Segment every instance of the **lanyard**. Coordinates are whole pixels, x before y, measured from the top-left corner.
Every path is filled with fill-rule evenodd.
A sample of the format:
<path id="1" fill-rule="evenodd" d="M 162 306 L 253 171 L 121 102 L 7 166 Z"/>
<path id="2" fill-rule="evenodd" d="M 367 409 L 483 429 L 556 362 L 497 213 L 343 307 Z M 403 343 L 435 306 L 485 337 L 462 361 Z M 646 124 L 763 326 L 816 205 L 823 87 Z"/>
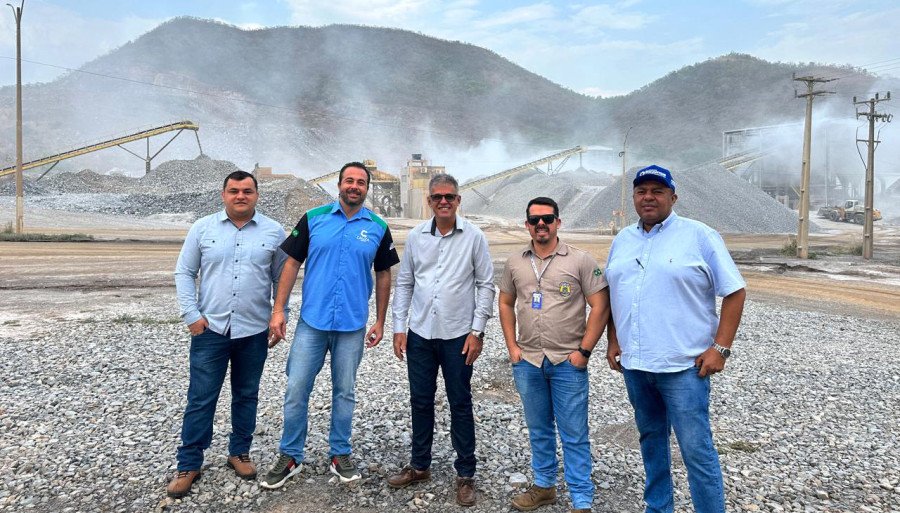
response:
<path id="1" fill-rule="evenodd" d="M 556 255 L 556 252 L 550 257 L 546 264 L 540 272 L 538 272 L 533 252 L 530 254 L 531 264 L 532 268 L 537 281 L 537 288 L 539 293 L 541 289 L 541 280 L 543 275 Z"/>

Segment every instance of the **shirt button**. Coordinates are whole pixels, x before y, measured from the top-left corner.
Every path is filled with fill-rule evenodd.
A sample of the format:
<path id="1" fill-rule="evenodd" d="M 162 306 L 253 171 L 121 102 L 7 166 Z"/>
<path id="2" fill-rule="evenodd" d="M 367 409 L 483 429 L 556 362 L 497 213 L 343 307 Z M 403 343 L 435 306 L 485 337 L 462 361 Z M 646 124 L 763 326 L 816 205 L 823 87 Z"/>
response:
<path id="1" fill-rule="evenodd" d="M 235 276 L 234 279 L 237 279 L 239 277 Z"/>

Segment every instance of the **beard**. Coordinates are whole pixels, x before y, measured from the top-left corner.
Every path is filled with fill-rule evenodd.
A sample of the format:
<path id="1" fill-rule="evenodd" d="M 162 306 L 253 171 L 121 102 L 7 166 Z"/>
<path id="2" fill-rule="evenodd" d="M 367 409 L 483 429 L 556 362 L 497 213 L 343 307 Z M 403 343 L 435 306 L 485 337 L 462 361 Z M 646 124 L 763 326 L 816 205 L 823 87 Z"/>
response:
<path id="1" fill-rule="evenodd" d="M 339 196 L 342 201 L 347 205 L 353 207 L 358 206 L 363 204 L 366 198 L 366 194 L 360 190 L 355 188 L 350 188 L 339 192 Z M 358 193 L 358 198 L 354 199 L 349 196 L 351 191 Z"/>

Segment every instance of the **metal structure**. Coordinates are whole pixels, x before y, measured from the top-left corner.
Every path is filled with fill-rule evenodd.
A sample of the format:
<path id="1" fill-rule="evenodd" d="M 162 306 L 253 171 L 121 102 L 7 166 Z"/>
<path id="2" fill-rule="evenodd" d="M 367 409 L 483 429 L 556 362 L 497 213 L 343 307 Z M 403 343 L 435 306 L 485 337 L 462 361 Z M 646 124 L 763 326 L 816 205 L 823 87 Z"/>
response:
<path id="1" fill-rule="evenodd" d="M 59 162 L 89 153 L 117 146 L 127 152 L 145 161 L 146 165 L 146 173 L 150 171 L 152 159 L 159 155 L 184 130 L 194 131 L 200 151 L 202 156 L 202 148 L 197 132 L 200 126 L 190 121 L 181 121 L 170 124 L 143 130 L 60 153 L 38 159 L 22 164 L 22 169 L 26 170 L 50 164 L 51 165 L 38 179 L 50 172 Z M 159 135 L 173 131 L 178 132 L 155 153 L 150 155 L 150 138 Z M 147 153 L 145 158 L 121 145 L 142 139 L 147 139 Z M 0 177 L 11 174 L 16 172 L 16 165 L 0 169 Z"/>
<path id="2" fill-rule="evenodd" d="M 429 160 L 423 158 L 423 154 L 417 153 L 412 155 L 400 172 L 400 195 L 404 217 L 416 219 L 426 219 L 432 215 L 427 199 L 429 191 L 428 186 L 432 177 L 438 174 L 446 173 L 445 166 L 432 166 Z"/>
<path id="3" fill-rule="evenodd" d="M 379 170 L 375 161 L 367 159 L 363 163 L 371 175 L 370 183 L 366 201 L 372 209 L 378 213 L 387 217 L 399 217 L 403 211 L 400 196 L 400 179 L 392 174 Z M 308 183 L 315 184 L 325 193 L 333 197 L 333 195 L 320 184 L 331 182 L 336 183 L 341 171 L 334 171 L 309 180 Z"/>
<path id="4" fill-rule="evenodd" d="M 494 174 L 487 177 L 468 182 L 460 186 L 460 192 L 470 190 L 482 197 L 475 189 L 486 184 L 514 176 L 523 172 L 535 169 L 544 164 L 548 165 L 547 174 L 553 174 L 559 171 L 572 155 L 583 153 L 589 149 L 580 145 L 576 147 L 561 151 L 545 157 Z M 552 166 L 552 162 L 562 160 L 556 167 Z"/>

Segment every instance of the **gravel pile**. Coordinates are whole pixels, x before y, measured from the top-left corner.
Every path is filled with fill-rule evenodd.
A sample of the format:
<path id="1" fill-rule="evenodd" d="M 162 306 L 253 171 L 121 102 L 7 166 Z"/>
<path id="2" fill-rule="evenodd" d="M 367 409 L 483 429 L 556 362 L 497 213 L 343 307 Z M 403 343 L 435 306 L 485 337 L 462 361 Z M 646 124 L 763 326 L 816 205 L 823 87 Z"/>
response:
<path id="1" fill-rule="evenodd" d="M 686 170 L 673 170 L 678 197 L 674 210 L 680 215 L 700 221 L 723 233 L 795 233 L 798 225 L 798 215 L 758 188 L 715 163 Z M 605 189 L 589 202 L 584 202 L 569 218 L 569 227 L 592 228 L 601 224 L 606 225 L 612 218 L 612 211 L 620 209 L 621 181 Z M 626 209 L 628 223 L 637 222 L 637 216 L 631 200 L 632 181 L 638 169 L 629 170 L 626 188 Z M 817 232 L 820 228 L 811 221 L 810 232 Z"/>
<path id="2" fill-rule="evenodd" d="M 582 206 L 591 201 L 610 181 L 610 176 L 582 169 L 560 173 L 551 176 L 535 170 L 521 173 L 506 180 L 493 183 L 477 189 L 481 196 L 473 192 L 469 191 L 463 193 L 463 206 L 466 214 L 487 215 L 519 220 L 524 218 L 526 206 L 529 200 L 537 196 L 544 196 L 552 198 L 559 204 L 561 217 L 567 224 L 570 217 L 581 210 Z"/>
<path id="3" fill-rule="evenodd" d="M 137 179 L 121 175 L 103 175 L 90 170 L 83 170 L 76 173 L 62 173 L 49 175 L 38 182 L 43 185 L 47 194 L 88 193 L 125 193 L 140 192 L 149 189 L 145 186 L 141 186 Z"/>
<path id="4" fill-rule="evenodd" d="M 224 177 L 238 169 L 232 162 L 215 160 L 202 156 L 192 160 L 173 160 L 161 164 L 149 174 L 138 179 L 117 175 L 101 175 L 90 170 L 52 175 L 38 182 L 26 181 L 26 197 L 29 202 L 43 207 L 69 211 L 140 216 L 190 213 L 195 219 L 222 209 L 220 193 Z M 259 184 L 260 195 L 259 210 L 286 226 L 293 226 L 306 210 L 332 200 L 320 189 L 299 178 L 266 181 Z M 3 181 L 0 185 L 0 195 L 15 195 L 15 183 Z"/>
<path id="5" fill-rule="evenodd" d="M 191 160 L 173 160 L 162 163 L 150 172 L 139 178 L 140 183 L 161 191 L 168 190 L 183 192 L 196 192 L 210 190 L 220 190 L 225 177 L 232 172 L 241 170 L 233 163 L 228 161 L 214 160 L 204 155 Z"/>
<path id="6" fill-rule="evenodd" d="M 302 472 L 278 492 L 262 491 L 255 481 L 241 481 L 225 466 L 230 398 L 227 384 L 220 398 L 212 447 L 207 452 L 203 478 L 188 498 L 178 501 L 166 500 L 164 488 L 174 468 L 188 375 L 188 336 L 177 320 L 173 290 L 132 291 L 129 309 L 17 327 L 0 326 L 0 370 L 5 379 L 0 391 L 0 509 L 7 511 L 333 511 L 422 511 L 455 512 L 448 405 L 440 391 L 432 481 L 396 491 L 388 488 L 384 479 L 407 461 L 410 436 L 406 370 L 392 355 L 388 339 L 365 355 L 359 374 L 359 394 L 354 429 L 355 454 L 364 478 L 350 487 L 335 484 L 327 469 L 330 392 L 327 363 L 311 399 L 307 461 Z M 848 354 L 859 354 L 859 341 L 865 341 L 867 354 L 891 354 L 900 342 L 898 323 L 798 311 L 776 305 L 748 302 L 728 372 L 715 377 L 712 400 L 714 430 L 724 472 L 729 511 L 895 511 L 900 509 L 900 359 L 883 357 L 871 365 L 848 364 Z M 506 511 L 516 485 L 530 477 L 528 440 L 520 403 L 514 389 L 498 322 L 489 322 L 484 354 L 476 364 L 473 384 L 479 455 L 477 512 Z M 597 495 L 593 511 L 640 512 L 643 472 L 637 440 L 621 377 L 608 369 L 599 354 L 591 363 L 591 434 Z M 271 351 L 262 382 L 258 427 L 252 454 L 264 472 L 273 461 L 280 436 L 287 343 Z M 690 510 L 685 471 L 675 455 L 676 511 Z M 567 500 L 541 510 L 553 513 L 568 511 Z"/>

